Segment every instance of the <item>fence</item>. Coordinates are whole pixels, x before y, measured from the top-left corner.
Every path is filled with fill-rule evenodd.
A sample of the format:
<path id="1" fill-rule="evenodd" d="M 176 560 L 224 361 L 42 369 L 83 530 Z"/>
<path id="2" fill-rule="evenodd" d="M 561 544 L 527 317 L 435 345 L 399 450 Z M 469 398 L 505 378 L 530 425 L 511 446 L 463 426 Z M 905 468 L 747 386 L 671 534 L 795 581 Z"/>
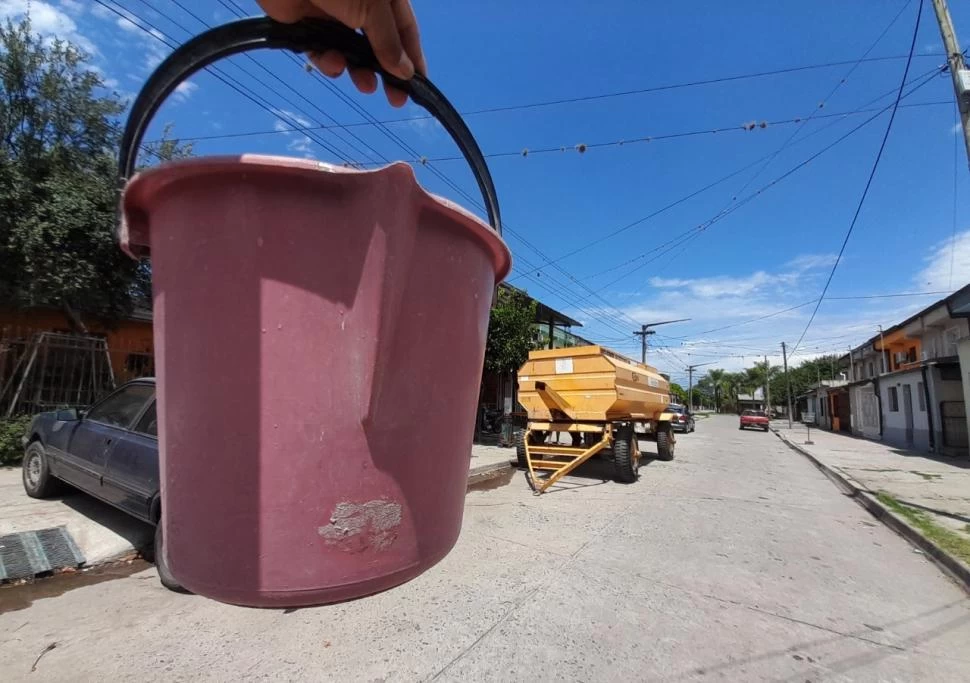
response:
<path id="1" fill-rule="evenodd" d="M 152 375 L 154 371 L 153 349 L 133 346 L 129 348 L 110 347 L 103 335 L 88 335 L 9 328 L 0 328 L 0 418 L 21 414 L 30 414 L 62 407 L 90 405 L 121 384 L 132 379 Z"/>

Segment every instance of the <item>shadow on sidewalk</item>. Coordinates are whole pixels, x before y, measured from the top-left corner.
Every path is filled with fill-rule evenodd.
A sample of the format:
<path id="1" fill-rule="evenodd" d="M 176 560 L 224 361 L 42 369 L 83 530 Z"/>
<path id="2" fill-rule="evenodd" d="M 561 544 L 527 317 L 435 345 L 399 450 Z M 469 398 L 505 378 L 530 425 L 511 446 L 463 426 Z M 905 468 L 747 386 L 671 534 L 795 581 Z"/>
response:
<path id="1" fill-rule="evenodd" d="M 895 454 L 907 457 L 917 457 L 963 469 L 970 469 L 970 458 L 958 456 L 949 456 L 933 453 L 925 453 L 886 446 L 888 451 Z"/>

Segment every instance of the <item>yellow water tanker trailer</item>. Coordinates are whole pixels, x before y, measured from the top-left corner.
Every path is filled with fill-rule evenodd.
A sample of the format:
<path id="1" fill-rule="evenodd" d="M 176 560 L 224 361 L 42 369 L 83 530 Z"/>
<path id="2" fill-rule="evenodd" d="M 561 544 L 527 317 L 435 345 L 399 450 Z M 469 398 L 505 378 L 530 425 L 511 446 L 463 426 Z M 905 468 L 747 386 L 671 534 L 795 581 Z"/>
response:
<path id="1" fill-rule="evenodd" d="M 664 412 L 669 403 L 669 385 L 656 369 L 624 357 L 600 346 L 591 346 L 532 351 L 518 374 L 519 401 L 528 413 L 527 429 L 517 437 L 517 456 L 519 465 L 525 469 L 530 486 L 538 495 L 595 455 L 613 461 L 617 481 L 630 483 L 636 481 L 641 456 L 638 437 L 656 441 L 658 457 L 663 460 L 673 459 L 675 442 L 670 422 L 671 414 Z M 572 444 L 563 446 L 549 437 L 553 434 L 569 434 Z"/>

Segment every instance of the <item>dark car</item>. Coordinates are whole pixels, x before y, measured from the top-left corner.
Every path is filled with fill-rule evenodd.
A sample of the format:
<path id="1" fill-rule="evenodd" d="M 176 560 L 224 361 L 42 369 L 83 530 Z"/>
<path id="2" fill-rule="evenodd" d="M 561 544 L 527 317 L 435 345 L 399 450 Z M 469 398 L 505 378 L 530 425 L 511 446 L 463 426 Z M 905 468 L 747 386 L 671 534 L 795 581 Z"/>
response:
<path id="1" fill-rule="evenodd" d="M 175 590 L 181 589 L 169 571 L 162 550 L 157 424 L 154 380 L 149 378 L 127 383 L 84 412 L 72 409 L 41 413 L 34 418 L 24 438 L 26 449 L 23 461 L 23 485 L 28 496 L 40 498 L 56 495 L 67 483 L 155 527 L 154 558 L 162 584 Z"/>
<path id="2" fill-rule="evenodd" d="M 676 431 L 687 433 L 695 431 L 695 421 L 693 415 L 687 411 L 685 406 L 678 404 L 669 404 L 665 412 L 674 414 L 671 420 L 671 427 Z"/>

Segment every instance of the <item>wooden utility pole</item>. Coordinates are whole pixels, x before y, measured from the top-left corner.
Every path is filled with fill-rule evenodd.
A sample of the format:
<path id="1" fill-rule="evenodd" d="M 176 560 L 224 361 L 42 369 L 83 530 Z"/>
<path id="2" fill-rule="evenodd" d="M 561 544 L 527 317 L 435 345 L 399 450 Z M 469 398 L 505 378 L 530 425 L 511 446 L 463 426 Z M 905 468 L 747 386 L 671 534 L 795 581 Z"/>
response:
<path id="1" fill-rule="evenodd" d="M 633 331 L 633 335 L 641 337 L 641 363 L 646 365 L 647 338 L 651 335 L 655 334 L 655 331 L 649 328 L 661 325 L 679 322 L 689 321 L 691 319 L 677 319 L 679 320 L 674 320 L 658 322 L 647 324 L 642 324 L 640 331 Z"/>
<path id="2" fill-rule="evenodd" d="M 791 385 L 787 363 L 787 355 L 786 342 L 781 343 L 783 354 L 783 363 L 787 389 L 787 401 L 788 415 L 789 429 L 793 428 L 792 419 L 792 406 Z"/>
<path id="3" fill-rule="evenodd" d="M 970 163 L 970 73 L 967 69 L 952 22 L 946 0 L 932 0 L 945 50 L 955 94 L 956 101 L 960 112 L 963 135 L 969 163 Z"/>
<path id="4" fill-rule="evenodd" d="M 770 425 L 771 413 L 770 390 L 770 367 L 767 355 L 764 356 L 766 373 L 765 376 L 765 382 L 766 412 Z"/>

